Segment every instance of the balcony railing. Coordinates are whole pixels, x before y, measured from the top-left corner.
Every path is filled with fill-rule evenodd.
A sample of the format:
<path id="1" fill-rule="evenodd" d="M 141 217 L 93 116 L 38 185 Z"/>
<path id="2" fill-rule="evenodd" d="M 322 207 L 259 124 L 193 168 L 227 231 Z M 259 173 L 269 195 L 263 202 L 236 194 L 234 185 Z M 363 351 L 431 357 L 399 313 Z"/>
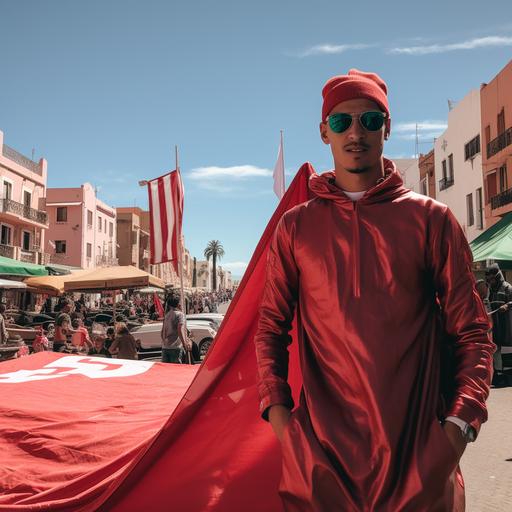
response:
<path id="1" fill-rule="evenodd" d="M 507 130 L 491 141 L 487 145 L 487 158 L 489 158 L 496 154 L 502 150 L 506 147 L 512 144 L 512 127 L 509 127 Z"/>
<path id="2" fill-rule="evenodd" d="M 512 188 L 511 188 L 493 197 L 491 197 L 491 209 L 496 209 L 508 204 L 512 203 Z"/>
<path id="3" fill-rule="evenodd" d="M 42 171 L 39 165 L 35 162 L 3 143 L 2 152 L 3 156 L 13 161 L 31 171 L 41 176 L 42 175 Z"/>
<path id="4" fill-rule="evenodd" d="M 439 189 L 440 191 L 444 190 L 448 188 L 454 184 L 454 178 L 452 177 L 445 177 L 440 180 L 439 181 Z"/>
<path id="5" fill-rule="evenodd" d="M 0 212 L 8 213 L 12 213 L 20 216 L 26 219 L 42 224 L 47 224 L 47 213 L 43 211 L 37 210 L 18 202 L 14 201 L 11 199 L 0 199 Z"/>
<path id="6" fill-rule="evenodd" d="M 0 244 L 0 256 L 1 256 L 14 259 L 15 253 L 15 247 L 13 246 L 8 245 Z"/>
<path id="7" fill-rule="evenodd" d="M 104 267 L 117 266 L 118 264 L 118 258 L 109 257 L 104 255 L 97 255 L 96 260 L 96 266 L 100 267 Z"/>

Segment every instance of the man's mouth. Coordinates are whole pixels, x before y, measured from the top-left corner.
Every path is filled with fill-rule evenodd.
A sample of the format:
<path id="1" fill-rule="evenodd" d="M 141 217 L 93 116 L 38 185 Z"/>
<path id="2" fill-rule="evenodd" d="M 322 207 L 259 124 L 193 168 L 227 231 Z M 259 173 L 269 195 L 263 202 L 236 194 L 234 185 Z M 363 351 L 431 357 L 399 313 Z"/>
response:
<path id="1" fill-rule="evenodd" d="M 369 149 L 367 147 L 359 146 L 351 146 L 344 149 L 348 152 L 355 153 L 360 153 L 365 152 Z"/>

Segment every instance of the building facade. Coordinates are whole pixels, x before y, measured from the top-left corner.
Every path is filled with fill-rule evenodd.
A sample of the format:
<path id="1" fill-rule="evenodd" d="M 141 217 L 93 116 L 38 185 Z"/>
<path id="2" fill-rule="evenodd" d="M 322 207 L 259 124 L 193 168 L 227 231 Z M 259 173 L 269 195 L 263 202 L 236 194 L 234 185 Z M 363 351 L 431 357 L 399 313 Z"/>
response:
<path id="1" fill-rule="evenodd" d="M 419 168 L 419 174 L 420 184 L 419 191 L 421 194 L 435 199 L 436 197 L 435 165 L 435 152 L 433 148 L 430 152 L 424 155 L 420 153 L 418 162 Z"/>
<path id="2" fill-rule="evenodd" d="M 46 248 L 53 263 L 86 269 L 101 266 L 113 266 L 118 264 L 117 255 L 116 210 L 98 199 L 94 188 L 90 183 L 86 183 L 77 188 L 49 188 L 47 192 L 46 203 L 49 225 Z"/>
<path id="3" fill-rule="evenodd" d="M 419 172 L 418 159 L 414 158 L 409 159 L 393 159 L 394 162 L 399 173 L 401 174 L 405 187 L 416 192 L 420 192 L 420 177 Z"/>
<path id="4" fill-rule="evenodd" d="M 435 173 L 437 185 L 436 196 L 439 201 L 448 205 L 462 227 L 469 242 L 481 234 L 485 227 L 482 164 L 482 158 L 480 144 L 481 121 L 480 92 L 476 90 L 472 90 L 448 113 L 448 128 L 435 140 L 434 151 Z"/>
<path id="5" fill-rule="evenodd" d="M 48 225 L 48 220 L 44 205 L 47 185 L 47 161 L 42 158 L 37 163 L 18 152 L 4 143 L 4 133 L 0 131 L 0 250 L 0 255 L 6 257 L 37 264 L 49 264 L 49 256 L 45 250 L 45 235 Z"/>
<path id="6" fill-rule="evenodd" d="M 118 256 L 119 265 L 131 265 L 148 272 L 150 271 L 150 249 L 149 230 L 142 228 L 144 211 L 137 207 L 116 208 Z"/>
<path id="7" fill-rule="evenodd" d="M 482 163 L 485 188 L 485 215 L 487 227 L 493 226 L 505 213 L 512 211 L 512 59 L 490 83 L 482 85 L 480 92 L 481 96 L 481 128 L 483 147 Z"/>

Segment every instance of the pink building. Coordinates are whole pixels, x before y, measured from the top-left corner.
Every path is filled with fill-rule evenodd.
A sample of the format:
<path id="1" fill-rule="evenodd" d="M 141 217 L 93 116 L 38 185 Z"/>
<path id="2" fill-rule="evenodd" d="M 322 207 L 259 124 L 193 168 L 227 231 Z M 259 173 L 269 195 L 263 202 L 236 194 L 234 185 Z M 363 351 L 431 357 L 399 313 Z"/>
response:
<path id="1" fill-rule="evenodd" d="M 0 255 L 19 260 L 39 264 L 48 264 L 48 255 L 41 251 L 45 245 L 45 231 L 48 225 L 46 212 L 44 210 L 44 202 L 47 180 L 47 163 L 45 159 L 41 159 L 37 163 L 19 153 L 3 143 L 3 132 L 0 131 L 0 249 Z"/>
<path id="2" fill-rule="evenodd" d="M 77 188 L 49 188 L 47 192 L 46 203 L 49 225 L 46 248 L 51 257 L 51 262 L 85 269 L 100 266 L 110 266 L 118 264 L 117 257 L 116 210 L 98 199 L 94 188 L 90 183 L 86 183 Z"/>

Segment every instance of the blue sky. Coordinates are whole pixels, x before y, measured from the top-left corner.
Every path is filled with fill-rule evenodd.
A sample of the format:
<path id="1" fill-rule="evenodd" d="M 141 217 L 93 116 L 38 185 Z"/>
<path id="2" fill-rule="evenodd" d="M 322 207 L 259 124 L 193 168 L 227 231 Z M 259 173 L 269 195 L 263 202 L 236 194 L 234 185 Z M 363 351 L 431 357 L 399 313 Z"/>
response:
<path id="1" fill-rule="evenodd" d="M 49 161 L 49 186 L 76 186 L 87 180 L 98 187 L 100 198 L 114 206 L 147 206 L 146 191 L 138 187 L 138 180 L 155 177 L 174 167 L 174 144 L 178 145 L 186 192 L 184 230 L 187 247 L 200 258 L 209 239 L 220 239 L 225 249 L 224 264 L 240 276 L 277 204 L 271 174 L 277 155 L 280 129 L 284 130 L 287 182 L 304 161 L 311 161 L 319 173 L 331 167 L 330 153 L 317 136 L 322 86 L 331 75 L 343 73 L 352 67 L 379 73 L 387 81 L 394 129 L 384 151 L 389 157 L 411 157 L 414 152 L 414 125 L 419 122 L 421 140 L 431 140 L 444 129 L 448 111 L 447 100 L 460 100 L 469 91 L 492 79 L 512 57 L 512 1 L 498 0 L 489 4 L 473 1 L 388 2 L 212 1 L 142 1 L 0 0 L 0 125 L 5 143 L 30 156 L 34 147 L 36 160 L 42 155 Z M 426 152 L 432 147 L 426 143 L 419 148 Z"/>

